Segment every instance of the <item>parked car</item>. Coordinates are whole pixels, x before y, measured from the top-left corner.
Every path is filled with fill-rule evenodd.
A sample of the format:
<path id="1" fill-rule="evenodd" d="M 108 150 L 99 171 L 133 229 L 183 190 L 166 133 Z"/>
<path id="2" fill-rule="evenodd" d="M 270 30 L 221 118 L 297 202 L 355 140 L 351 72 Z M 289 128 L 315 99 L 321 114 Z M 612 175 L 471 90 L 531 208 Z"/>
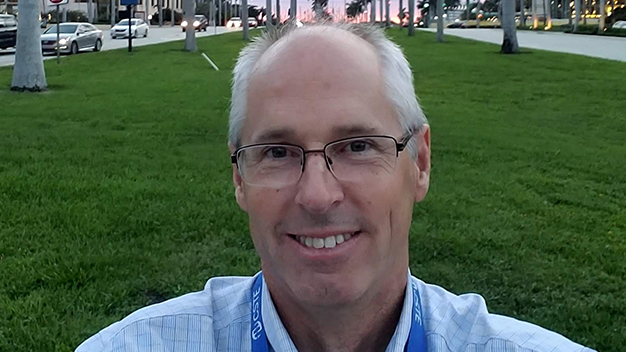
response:
<path id="1" fill-rule="evenodd" d="M 258 25 L 258 23 L 256 19 L 252 18 L 248 18 L 249 27 L 256 28 Z"/>
<path id="2" fill-rule="evenodd" d="M 242 26 L 242 22 L 241 18 L 237 17 L 233 17 L 227 22 L 226 27 L 229 28 L 239 28 Z"/>
<path id="3" fill-rule="evenodd" d="M 447 28 L 466 28 L 466 26 L 464 22 L 459 21 L 455 21 L 447 26 Z"/>
<path id="4" fill-rule="evenodd" d="M 193 24 L 194 28 L 197 32 L 202 30 L 207 31 L 208 23 L 208 22 L 207 18 L 203 15 L 195 15 Z M 188 22 L 186 21 L 182 21 L 181 25 L 183 33 L 184 31 L 185 33 L 187 26 L 188 28 Z"/>
<path id="5" fill-rule="evenodd" d="M 149 32 L 149 26 L 144 20 L 140 19 L 131 19 L 130 29 L 132 36 L 136 38 L 140 36 L 147 37 Z M 113 40 L 119 37 L 125 38 L 129 36 L 129 19 L 123 19 L 115 25 L 110 29 L 110 34 Z"/>
<path id="6" fill-rule="evenodd" d="M 626 29 L 626 21 L 620 20 L 621 21 L 617 21 L 613 24 L 612 29 Z"/>
<path id="7" fill-rule="evenodd" d="M 60 40 L 58 44 L 60 52 L 70 54 L 77 54 L 80 50 L 87 49 L 91 49 L 94 51 L 100 51 L 102 47 L 104 35 L 102 31 L 98 29 L 90 23 L 70 22 L 66 22 L 59 25 Z M 44 53 L 56 52 L 57 46 L 57 25 L 55 24 L 44 32 L 41 36 L 42 49 Z"/>
<path id="8" fill-rule="evenodd" d="M 0 49 L 4 49 L 14 47 L 16 46 L 17 32 L 17 21 L 15 17 L 11 15 L 0 14 Z"/>

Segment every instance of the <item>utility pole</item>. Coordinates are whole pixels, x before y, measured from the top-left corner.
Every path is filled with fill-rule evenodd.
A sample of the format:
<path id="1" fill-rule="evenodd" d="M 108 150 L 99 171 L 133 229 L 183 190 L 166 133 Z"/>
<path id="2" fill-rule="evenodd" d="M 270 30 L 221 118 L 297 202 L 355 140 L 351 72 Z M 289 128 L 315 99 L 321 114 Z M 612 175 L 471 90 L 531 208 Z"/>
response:
<path id="1" fill-rule="evenodd" d="M 276 9 L 277 25 L 280 25 L 281 21 L 280 4 L 280 0 L 276 0 Z"/>

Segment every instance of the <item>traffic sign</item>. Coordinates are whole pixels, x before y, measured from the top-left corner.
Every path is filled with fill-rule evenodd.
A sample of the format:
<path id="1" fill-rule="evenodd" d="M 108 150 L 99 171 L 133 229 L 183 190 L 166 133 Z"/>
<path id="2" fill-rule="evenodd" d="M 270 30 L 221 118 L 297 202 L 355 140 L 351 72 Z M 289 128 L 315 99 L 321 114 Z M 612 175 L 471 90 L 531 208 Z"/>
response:
<path id="1" fill-rule="evenodd" d="M 68 0 L 48 0 L 48 4 L 53 6 L 66 4 L 70 1 Z"/>

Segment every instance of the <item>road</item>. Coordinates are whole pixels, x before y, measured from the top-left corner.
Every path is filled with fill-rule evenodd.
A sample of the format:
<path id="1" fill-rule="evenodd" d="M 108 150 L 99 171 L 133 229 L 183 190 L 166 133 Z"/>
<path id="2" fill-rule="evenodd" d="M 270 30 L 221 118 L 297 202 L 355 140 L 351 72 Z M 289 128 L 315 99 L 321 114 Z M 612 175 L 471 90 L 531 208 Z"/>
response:
<path id="1" fill-rule="evenodd" d="M 598 36 L 569 34 L 560 32 L 524 31 L 517 31 L 518 40 L 520 47 L 567 53 L 607 59 L 626 62 L 626 38 L 621 37 Z M 502 29 L 445 29 L 443 34 L 456 36 L 468 39 L 492 43 L 501 45 L 503 37 Z M 436 32 L 435 28 L 422 29 L 425 31 Z"/>
<path id="2" fill-rule="evenodd" d="M 166 26 L 161 27 L 155 26 L 151 26 L 149 34 L 147 38 L 137 38 L 133 39 L 133 46 L 135 47 L 185 39 L 185 33 L 183 33 L 179 26 L 172 27 Z M 97 26 L 104 31 L 104 40 L 102 50 L 110 50 L 128 47 L 128 38 L 111 39 L 108 26 Z M 0 50 L 0 66 L 10 66 L 14 64 L 15 56 L 15 49 L 7 49 L 5 50 Z M 217 27 L 217 29 L 211 27 L 205 32 L 196 32 L 196 37 L 203 37 L 228 32 L 237 31 L 240 29 L 228 29 L 224 27 Z M 43 60 L 53 59 L 57 57 L 54 55 L 45 55 Z"/>

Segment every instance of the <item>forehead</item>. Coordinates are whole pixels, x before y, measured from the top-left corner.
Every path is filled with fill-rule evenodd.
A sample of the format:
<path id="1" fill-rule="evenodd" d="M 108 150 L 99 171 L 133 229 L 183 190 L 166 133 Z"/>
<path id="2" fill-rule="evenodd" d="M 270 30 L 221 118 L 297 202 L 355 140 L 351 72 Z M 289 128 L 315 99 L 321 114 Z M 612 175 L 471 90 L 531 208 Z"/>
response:
<path id="1" fill-rule="evenodd" d="M 288 135 L 288 141 L 313 139 L 317 142 L 325 142 L 330 138 L 362 133 L 369 131 L 373 134 L 389 134 L 389 128 L 394 122 L 392 110 L 384 93 L 384 85 L 378 56 L 372 45 L 352 34 L 335 28 L 314 28 L 297 30 L 290 36 L 282 39 L 271 47 L 260 59 L 249 78 L 246 119 L 242 133 L 243 144 L 275 141 Z"/>

